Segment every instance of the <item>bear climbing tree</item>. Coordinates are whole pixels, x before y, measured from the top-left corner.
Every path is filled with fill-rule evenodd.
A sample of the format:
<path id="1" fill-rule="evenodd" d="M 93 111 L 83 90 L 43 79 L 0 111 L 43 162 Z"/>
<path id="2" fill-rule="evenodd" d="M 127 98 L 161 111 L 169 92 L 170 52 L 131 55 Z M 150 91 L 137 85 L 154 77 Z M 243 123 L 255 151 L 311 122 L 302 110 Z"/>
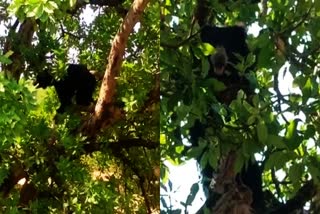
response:
<path id="1" fill-rule="evenodd" d="M 58 96 L 60 102 L 60 106 L 57 111 L 59 113 L 65 112 L 66 108 L 72 104 L 72 100 L 74 96 L 77 105 L 88 106 L 93 100 L 92 96 L 95 89 L 96 84 L 96 80 L 94 75 L 90 73 L 86 66 L 81 64 L 68 64 L 67 72 L 63 79 L 59 80 L 55 80 L 48 70 L 45 70 L 37 76 L 36 82 L 38 83 L 38 87 L 45 88 L 49 86 L 54 86 Z"/>

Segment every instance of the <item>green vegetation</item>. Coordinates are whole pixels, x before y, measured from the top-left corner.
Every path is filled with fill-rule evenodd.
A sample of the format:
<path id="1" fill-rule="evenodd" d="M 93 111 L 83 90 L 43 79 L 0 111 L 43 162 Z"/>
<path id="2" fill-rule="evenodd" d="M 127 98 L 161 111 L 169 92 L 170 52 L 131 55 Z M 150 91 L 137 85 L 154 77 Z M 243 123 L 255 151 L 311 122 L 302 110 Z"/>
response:
<path id="1" fill-rule="evenodd" d="M 44 68 L 49 68 L 55 79 L 60 80 L 64 77 L 68 62 L 85 64 L 100 76 L 94 97 L 97 102 L 103 76 L 108 64 L 108 58 L 113 39 L 120 28 L 133 1 L 87 1 L 33 0 L 25 1 L 0 1 L 0 28 L 6 27 L 6 31 L 0 35 L 0 61 L 1 65 L 0 80 L 0 213 L 159 213 L 159 99 L 152 94 L 157 88 L 159 48 L 159 4 L 152 0 L 141 15 L 139 23 L 131 33 L 127 44 L 119 44 L 126 46 L 124 58 L 117 77 L 116 94 L 113 99 L 120 115 L 105 115 L 100 121 L 102 125 L 88 133 L 86 129 L 94 114 L 94 103 L 88 108 L 83 109 L 73 104 L 63 115 L 56 112 L 60 104 L 54 87 L 43 89 L 36 89 L 34 85 L 35 76 L 42 72 Z"/>
<path id="2" fill-rule="evenodd" d="M 265 206 L 264 213 L 291 213 L 305 209 L 313 213 L 319 213 L 319 194 L 320 160 L 319 156 L 320 112 L 319 63 L 320 43 L 320 5 L 318 1 L 275 0 L 258 2 L 242 0 L 234 1 L 194 1 L 190 0 L 181 2 L 165 1 L 161 7 L 161 95 L 161 155 L 162 159 L 161 176 L 162 189 L 161 204 L 163 213 L 183 213 L 184 211 L 176 207 L 171 207 L 166 192 L 171 185 L 168 168 L 164 163 L 164 159 L 178 165 L 191 158 L 197 158 L 202 169 L 209 165 L 217 171 L 222 159 L 232 151 L 236 151 L 235 171 L 239 172 L 248 160 L 257 160 L 262 169 Z M 219 103 L 216 98 L 217 85 L 206 77 L 209 68 L 206 55 L 213 52 L 202 44 L 199 37 L 199 26 L 195 18 L 201 15 L 205 16 L 210 24 L 229 26 L 242 22 L 249 30 L 257 30 L 256 36 L 249 33 L 247 41 L 256 60 L 254 71 L 248 77 L 255 90 L 255 96 L 248 98 L 241 91 L 229 106 Z M 198 119 L 207 126 L 198 146 L 186 151 L 186 142 L 190 141 L 190 129 Z M 193 184 L 190 195 L 181 200 L 181 204 L 187 209 L 192 203 L 199 188 L 194 187 L 203 183 Z M 208 10 L 202 10 L 200 15 L 195 13 L 197 4 Z M 205 214 L 211 209 L 217 208 L 213 206 L 202 207 Z M 223 204 L 231 204 L 226 199 Z M 214 112 L 213 116 L 207 112 Z M 293 82 L 289 81 L 292 76 Z"/>

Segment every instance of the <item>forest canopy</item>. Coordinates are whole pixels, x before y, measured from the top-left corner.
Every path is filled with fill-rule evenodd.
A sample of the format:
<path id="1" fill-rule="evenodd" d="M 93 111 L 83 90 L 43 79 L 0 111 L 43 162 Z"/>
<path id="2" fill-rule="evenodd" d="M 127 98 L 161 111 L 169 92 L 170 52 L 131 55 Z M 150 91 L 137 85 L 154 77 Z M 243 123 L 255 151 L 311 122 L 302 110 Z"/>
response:
<path id="1" fill-rule="evenodd" d="M 0 1 L 0 104 L 0 213 L 159 213 L 159 90 L 159 6 L 157 2 L 144 0 L 128 1 L 119 0 L 109 1 L 86 1 L 26 0 Z M 47 80 L 45 89 L 41 88 L 40 80 Z M 85 91 L 89 81 L 94 90 Z"/>
<path id="2" fill-rule="evenodd" d="M 211 1 L 201 0 L 189 1 L 163 1 L 161 5 L 161 37 L 160 49 L 161 85 L 161 132 L 160 136 L 161 152 L 161 211 L 165 213 L 180 213 L 187 212 L 196 197 L 202 187 L 206 195 L 206 201 L 198 213 L 319 213 L 319 182 L 320 170 L 319 165 L 320 97 L 319 78 L 320 5 L 318 1 L 275 0 L 267 1 L 244 0 L 230 1 L 215 0 Z M 208 56 L 220 53 L 215 44 L 227 40 L 229 35 L 220 39 L 217 28 L 239 26 L 245 28 L 248 35 L 246 40 L 250 53 L 241 59 L 234 65 L 239 72 L 239 76 L 246 79 L 251 90 L 249 94 L 244 87 L 237 88 L 236 93 L 228 94 L 228 84 L 210 76 L 211 63 Z M 166 163 L 180 165 L 191 159 L 196 159 L 202 176 L 201 181 L 192 185 L 189 194 L 180 200 L 180 206 L 170 200 L 179 185 L 170 181 L 170 169 Z M 215 26 L 215 34 L 210 35 L 219 38 L 211 44 L 203 41 L 205 29 Z M 234 33 L 232 44 L 241 39 Z M 180 177 L 182 183 L 191 171 Z M 226 44 L 225 49 L 233 49 Z"/>

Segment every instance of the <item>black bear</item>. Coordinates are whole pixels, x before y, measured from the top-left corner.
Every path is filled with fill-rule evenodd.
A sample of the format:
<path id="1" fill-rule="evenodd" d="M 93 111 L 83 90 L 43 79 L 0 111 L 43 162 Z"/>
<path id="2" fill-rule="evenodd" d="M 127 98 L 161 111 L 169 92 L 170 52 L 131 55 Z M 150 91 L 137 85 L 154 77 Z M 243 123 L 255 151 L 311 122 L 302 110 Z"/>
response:
<path id="1" fill-rule="evenodd" d="M 209 57 L 210 68 L 208 72 L 208 77 L 212 77 L 224 83 L 227 89 L 216 95 L 219 102 L 229 105 L 233 99 L 235 99 L 239 90 L 241 89 L 248 95 L 253 95 L 253 89 L 249 81 L 244 75 L 239 73 L 239 71 L 236 67 L 237 64 L 246 59 L 250 52 L 248 46 L 246 42 L 247 35 L 244 27 L 240 26 L 235 26 L 221 27 L 205 25 L 202 29 L 200 33 L 200 37 L 202 41 L 210 44 L 216 48 L 215 54 Z M 255 67 L 251 66 L 243 71 L 247 72 Z"/>
<path id="2" fill-rule="evenodd" d="M 96 80 L 94 75 L 90 73 L 86 66 L 81 64 L 68 64 L 67 72 L 63 79 L 59 80 L 55 80 L 49 72 L 50 71 L 46 70 L 37 76 L 36 81 L 38 83 L 38 87 L 45 88 L 49 86 L 54 86 L 58 96 L 60 102 L 60 106 L 57 112 L 59 113 L 63 113 L 66 107 L 71 105 L 73 97 L 75 97 L 76 104 L 79 105 L 88 106 L 93 100 L 92 96 L 95 89 L 96 84 Z"/>
<path id="3" fill-rule="evenodd" d="M 245 91 L 247 95 L 253 94 L 253 90 L 250 86 L 250 82 L 244 76 L 239 74 L 236 65 L 241 62 L 240 58 L 246 59 L 250 52 L 246 41 L 247 35 L 244 28 L 240 26 L 235 26 L 221 27 L 205 25 L 201 28 L 200 36 L 201 40 L 214 46 L 216 50 L 215 54 L 209 57 L 210 70 L 208 72 L 208 78 L 212 77 L 224 83 L 226 87 L 226 89 L 217 95 L 217 99 L 222 103 L 229 105 L 237 96 L 237 92 L 241 89 Z M 252 208 L 259 213 L 261 209 L 263 210 L 264 205 L 262 187 L 262 170 L 257 162 L 248 161 L 247 168 L 243 168 L 236 178 L 238 183 L 241 183 L 249 187 L 252 192 L 253 196 Z M 212 124 L 201 123 L 199 120 L 196 120 L 194 125 L 190 130 L 190 140 L 193 146 L 198 146 L 198 140 L 205 135 L 205 131 L 208 126 L 212 126 Z M 206 177 L 212 177 L 214 169 L 209 165 L 202 169 L 202 174 Z M 217 119 L 220 115 L 212 111 L 207 114 L 212 118 Z M 251 66 L 243 72 L 247 72 L 255 66 Z"/>
<path id="4" fill-rule="evenodd" d="M 234 67 L 240 62 L 238 54 L 245 59 L 249 53 L 249 49 L 247 45 L 246 40 L 247 35 L 244 28 L 240 26 L 219 27 L 206 25 L 202 29 L 200 35 L 202 41 L 210 44 L 216 48 L 216 53 L 209 57 L 210 69 L 208 73 L 209 77 L 213 77 L 225 83 L 227 87 L 232 84 L 233 85 L 243 81 L 245 80 L 241 77 L 240 78 L 239 71 Z"/>

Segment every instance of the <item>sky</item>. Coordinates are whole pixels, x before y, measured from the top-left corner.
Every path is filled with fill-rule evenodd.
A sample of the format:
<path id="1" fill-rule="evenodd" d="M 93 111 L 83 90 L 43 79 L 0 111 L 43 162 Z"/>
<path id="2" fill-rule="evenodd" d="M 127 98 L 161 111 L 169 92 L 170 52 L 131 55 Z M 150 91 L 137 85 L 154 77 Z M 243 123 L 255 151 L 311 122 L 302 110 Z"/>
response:
<path id="1" fill-rule="evenodd" d="M 196 160 L 190 160 L 185 162 L 185 164 L 178 166 L 174 166 L 167 162 L 165 163 L 169 168 L 170 173 L 169 178 L 173 185 L 174 194 L 171 194 L 171 203 L 176 205 L 177 208 L 185 209 L 180 205 L 180 201 L 185 202 L 190 192 L 190 189 L 193 184 L 201 181 L 200 173 L 198 172 Z M 200 187 L 198 194 L 192 204 L 193 205 L 188 207 L 188 213 L 195 213 L 202 206 L 205 201 L 205 197 L 204 193 Z"/>

